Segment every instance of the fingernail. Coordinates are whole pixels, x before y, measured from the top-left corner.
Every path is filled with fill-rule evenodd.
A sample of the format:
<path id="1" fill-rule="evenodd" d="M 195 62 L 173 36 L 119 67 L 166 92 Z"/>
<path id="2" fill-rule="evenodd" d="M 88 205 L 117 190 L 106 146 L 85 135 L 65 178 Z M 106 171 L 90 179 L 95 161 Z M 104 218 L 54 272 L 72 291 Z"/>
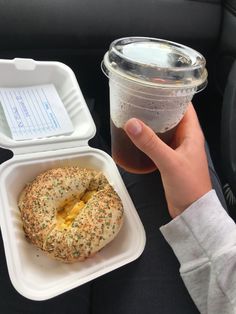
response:
<path id="1" fill-rule="evenodd" d="M 137 119 L 133 118 L 129 120 L 128 120 L 125 125 L 125 129 L 130 135 L 135 136 L 139 135 L 140 134 L 142 130 L 142 126 L 140 122 Z"/>

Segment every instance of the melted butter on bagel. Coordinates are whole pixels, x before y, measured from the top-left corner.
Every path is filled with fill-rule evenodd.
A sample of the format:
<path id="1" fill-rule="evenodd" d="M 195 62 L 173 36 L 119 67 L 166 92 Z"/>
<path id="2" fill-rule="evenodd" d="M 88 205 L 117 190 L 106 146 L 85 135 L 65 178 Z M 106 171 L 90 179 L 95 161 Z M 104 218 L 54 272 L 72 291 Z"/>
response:
<path id="1" fill-rule="evenodd" d="M 28 239 L 35 245 L 43 250 L 53 258 L 66 262 L 73 262 L 79 260 L 83 260 L 99 251 L 108 243 L 113 240 L 118 233 L 123 223 L 123 208 L 121 200 L 118 195 L 102 173 L 93 170 L 76 167 L 66 167 L 49 170 L 39 175 L 29 184 L 25 188 L 20 195 L 18 203 L 23 223 L 23 228 Z"/>

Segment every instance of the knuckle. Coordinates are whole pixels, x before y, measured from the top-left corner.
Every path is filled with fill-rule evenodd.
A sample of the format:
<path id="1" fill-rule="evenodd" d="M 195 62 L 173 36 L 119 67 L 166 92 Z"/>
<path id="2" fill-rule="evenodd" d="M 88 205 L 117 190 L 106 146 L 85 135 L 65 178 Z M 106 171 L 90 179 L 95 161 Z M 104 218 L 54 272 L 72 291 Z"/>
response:
<path id="1" fill-rule="evenodd" d="M 142 145 L 144 151 L 149 152 L 153 152 L 155 150 L 156 144 L 156 135 L 153 133 L 152 133 L 144 139 Z"/>

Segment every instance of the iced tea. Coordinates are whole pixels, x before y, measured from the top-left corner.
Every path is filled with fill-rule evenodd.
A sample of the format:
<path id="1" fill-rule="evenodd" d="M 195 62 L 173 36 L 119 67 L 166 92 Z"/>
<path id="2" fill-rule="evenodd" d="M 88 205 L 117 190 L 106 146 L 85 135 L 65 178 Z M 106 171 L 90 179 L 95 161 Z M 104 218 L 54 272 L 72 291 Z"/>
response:
<path id="1" fill-rule="evenodd" d="M 115 162 L 121 167 L 129 172 L 139 174 L 143 174 L 152 172 L 156 170 L 156 166 L 152 160 L 145 154 L 136 147 L 129 138 L 123 128 L 117 128 L 111 119 L 112 154 L 112 156 Z M 163 140 L 168 143 L 170 142 L 173 135 L 174 130 L 170 130 L 165 133 L 159 134 L 157 135 Z"/>

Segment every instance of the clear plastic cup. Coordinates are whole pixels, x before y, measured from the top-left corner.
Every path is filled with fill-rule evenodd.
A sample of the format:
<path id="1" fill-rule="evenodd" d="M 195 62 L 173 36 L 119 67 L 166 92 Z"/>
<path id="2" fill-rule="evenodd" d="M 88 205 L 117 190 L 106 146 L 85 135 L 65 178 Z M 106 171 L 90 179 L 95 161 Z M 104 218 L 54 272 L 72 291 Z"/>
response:
<path id="1" fill-rule="evenodd" d="M 159 39 L 139 37 L 120 38 L 111 43 L 109 51 L 105 55 L 102 64 L 102 68 L 105 74 L 109 77 L 110 97 L 111 135 L 112 152 L 112 156 L 116 163 L 127 171 L 134 173 L 148 173 L 154 171 L 156 167 L 153 162 L 130 141 L 123 129 L 123 127 L 127 120 L 133 117 L 140 119 L 153 129 L 158 136 L 167 143 L 170 143 L 176 127 L 184 115 L 189 104 L 195 93 L 201 91 L 207 85 L 207 72 L 205 68 L 206 63 L 204 57 L 196 51 L 186 46 L 181 45 L 177 43 Z"/>

